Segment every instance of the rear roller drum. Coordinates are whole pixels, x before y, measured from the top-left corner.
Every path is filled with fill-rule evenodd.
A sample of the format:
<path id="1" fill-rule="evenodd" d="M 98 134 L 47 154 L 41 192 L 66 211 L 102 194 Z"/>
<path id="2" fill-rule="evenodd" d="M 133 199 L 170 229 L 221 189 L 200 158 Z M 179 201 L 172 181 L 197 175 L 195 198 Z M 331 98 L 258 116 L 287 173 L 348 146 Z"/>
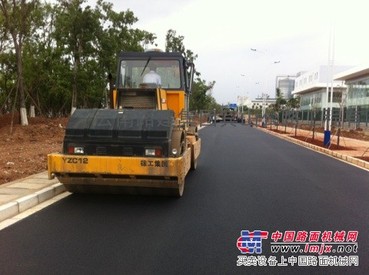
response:
<path id="1" fill-rule="evenodd" d="M 191 170 L 196 170 L 197 168 L 197 159 L 192 158 L 194 159 L 191 160 Z"/>
<path id="2" fill-rule="evenodd" d="M 168 195 L 176 197 L 182 197 L 184 190 L 184 180 L 182 180 L 178 182 L 178 184 L 177 188 L 170 188 L 170 190 L 166 189 L 169 191 Z"/>
<path id="3" fill-rule="evenodd" d="M 171 144 L 171 148 L 170 153 L 175 157 L 181 156 L 185 151 L 186 147 L 186 140 L 184 132 L 181 130 L 173 130 Z M 175 152 L 176 152 L 176 154 L 172 153 Z"/>

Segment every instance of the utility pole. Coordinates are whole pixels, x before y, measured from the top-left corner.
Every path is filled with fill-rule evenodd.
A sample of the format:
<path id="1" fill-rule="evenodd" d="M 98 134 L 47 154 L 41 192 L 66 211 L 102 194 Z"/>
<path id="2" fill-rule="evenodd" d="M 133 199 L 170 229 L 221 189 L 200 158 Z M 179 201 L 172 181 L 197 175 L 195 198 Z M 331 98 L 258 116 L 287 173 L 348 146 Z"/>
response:
<path id="1" fill-rule="evenodd" d="M 335 39 L 333 26 L 330 31 L 329 42 L 328 53 L 327 80 L 326 93 L 326 97 L 327 103 L 325 111 L 326 111 L 325 117 L 326 119 L 325 124 L 324 135 L 324 139 L 323 143 L 325 147 L 329 147 L 330 146 L 331 136 L 332 118 L 333 110 L 333 70 L 335 50 Z"/>
<path id="2" fill-rule="evenodd" d="M 266 103 L 267 99 L 269 96 L 268 94 L 264 93 L 262 95 L 263 102 L 262 100 L 262 127 L 266 127 L 265 112 L 266 114 Z"/>

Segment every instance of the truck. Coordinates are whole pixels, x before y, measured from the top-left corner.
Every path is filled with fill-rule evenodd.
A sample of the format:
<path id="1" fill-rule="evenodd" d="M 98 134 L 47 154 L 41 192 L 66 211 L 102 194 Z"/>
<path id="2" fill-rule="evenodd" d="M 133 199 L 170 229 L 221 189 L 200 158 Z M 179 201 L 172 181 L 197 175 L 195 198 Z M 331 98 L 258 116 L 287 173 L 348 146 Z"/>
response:
<path id="1" fill-rule="evenodd" d="M 66 128 L 61 152 L 48 154 L 48 175 L 50 179 L 56 177 L 71 193 L 97 193 L 167 195 L 181 197 L 184 191 L 185 178 L 189 171 L 196 169 L 201 149 L 201 139 L 198 134 L 197 124 L 192 120 L 189 111 L 189 99 L 191 92 L 195 68 L 193 63 L 188 60 L 180 53 L 172 52 L 148 51 L 144 52 L 121 52 L 118 57 L 117 71 L 115 83 L 110 90 L 110 101 L 109 108 L 91 109 L 76 109 L 69 119 Z M 161 82 L 149 83 L 144 81 L 146 75 L 154 70 Z"/>

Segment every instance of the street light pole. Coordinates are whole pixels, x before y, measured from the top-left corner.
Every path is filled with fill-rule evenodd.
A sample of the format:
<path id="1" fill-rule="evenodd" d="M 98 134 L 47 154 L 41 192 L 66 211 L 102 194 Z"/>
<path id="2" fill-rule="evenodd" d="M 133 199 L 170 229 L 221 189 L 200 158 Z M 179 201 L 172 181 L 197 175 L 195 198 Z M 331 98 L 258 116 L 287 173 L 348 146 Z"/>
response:
<path id="1" fill-rule="evenodd" d="M 262 104 L 262 127 L 266 127 L 266 121 L 265 117 L 266 109 L 266 101 L 269 96 L 267 95 L 269 94 L 263 93 L 262 96 L 263 101 Z"/>
<path id="2" fill-rule="evenodd" d="M 333 111 L 333 74 L 334 56 L 335 40 L 333 26 L 330 31 L 328 51 L 327 81 L 326 88 L 326 100 L 327 100 L 325 120 L 324 139 L 323 144 L 326 148 L 330 146 L 331 136 L 332 119 Z M 330 94 L 329 96 L 329 92 L 330 90 Z"/>
<path id="3" fill-rule="evenodd" d="M 243 109 L 244 105 L 245 98 L 242 94 L 242 96 L 240 96 L 241 104 L 241 120 L 243 124 L 244 118 L 244 107 Z M 245 74 L 241 74 L 242 77 L 246 77 L 246 76 Z"/>

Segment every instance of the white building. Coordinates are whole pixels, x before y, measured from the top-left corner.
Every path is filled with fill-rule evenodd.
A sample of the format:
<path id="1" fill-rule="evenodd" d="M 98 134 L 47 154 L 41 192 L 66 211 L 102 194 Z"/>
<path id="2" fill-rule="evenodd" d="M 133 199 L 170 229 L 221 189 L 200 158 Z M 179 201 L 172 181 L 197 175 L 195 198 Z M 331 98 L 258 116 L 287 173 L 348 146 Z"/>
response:
<path id="1" fill-rule="evenodd" d="M 339 108 L 342 100 L 342 91 L 346 89 L 343 81 L 333 80 L 333 75 L 346 70 L 353 66 L 333 66 L 331 71 L 331 67 L 327 66 L 321 66 L 314 70 L 302 73 L 297 76 L 295 82 L 295 86 L 294 90 L 291 95 L 300 97 L 300 108 L 302 111 L 307 110 L 318 109 L 322 110 L 322 109 L 331 107 L 330 100 L 330 87 L 333 86 L 333 99 L 332 108 Z"/>
<path id="2" fill-rule="evenodd" d="M 237 105 L 238 105 L 240 109 L 247 109 L 244 107 L 251 108 L 252 104 L 252 101 L 246 96 L 238 96 L 237 99 Z"/>
<path id="3" fill-rule="evenodd" d="M 336 81 L 344 81 L 347 88 L 347 97 L 345 101 L 347 107 L 355 107 L 359 106 L 364 107 L 368 107 L 369 103 L 369 66 L 359 66 L 361 67 L 356 67 L 342 72 L 334 76 Z"/>
<path id="4" fill-rule="evenodd" d="M 262 109 L 262 108 L 265 103 L 265 108 L 267 108 L 276 103 L 276 98 L 270 98 L 269 96 L 264 98 L 262 97 L 258 97 L 251 101 L 251 104 L 250 108 L 253 109 Z"/>
<path id="5" fill-rule="evenodd" d="M 347 91 L 344 95 L 343 100 L 346 111 L 345 121 L 350 124 L 354 123 L 355 127 L 369 127 L 369 65 L 364 65 L 366 66 L 361 66 L 350 69 L 337 74 L 334 76 L 335 80 L 343 81 L 347 87 Z"/>

